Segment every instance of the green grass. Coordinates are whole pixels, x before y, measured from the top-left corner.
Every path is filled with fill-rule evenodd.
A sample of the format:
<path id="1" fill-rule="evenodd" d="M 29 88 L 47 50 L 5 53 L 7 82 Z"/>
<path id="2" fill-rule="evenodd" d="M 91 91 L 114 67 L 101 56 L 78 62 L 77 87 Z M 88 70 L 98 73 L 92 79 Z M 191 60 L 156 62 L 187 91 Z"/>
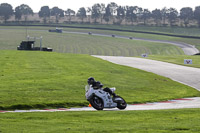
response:
<path id="1" fill-rule="evenodd" d="M 90 27 L 107 28 L 117 29 L 139 31 L 145 31 L 149 32 L 164 33 L 168 34 L 183 35 L 196 36 L 200 36 L 200 32 L 198 28 L 190 28 L 174 27 L 164 27 L 148 26 L 135 26 L 119 25 L 121 26 L 117 25 L 73 25 L 76 26 L 80 26 L 85 27 L 83 26 Z"/>
<path id="2" fill-rule="evenodd" d="M 143 38 L 151 39 L 160 40 L 174 41 L 187 43 L 193 45 L 195 45 L 200 51 L 200 39 L 193 39 L 185 38 L 175 37 L 160 35 L 147 34 L 141 33 L 136 33 L 126 32 L 114 31 L 104 30 L 100 30 L 84 29 L 78 29 L 64 28 L 64 30 L 69 31 L 78 31 L 87 32 L 91 31 L 89 32 L 99 33 L 114 34 L 119 35 L 132 37 Z M 192 31 L 191 32 L 192 34 Z"/>
<path id="3" fill-rule="evenodd" d="M 118 31 L 100 30 L 90 29 L 67 28 L 63 28 L 64 30 L 69 31 L 76 31 L 89 32 L 100 33 L 113 34 L 126 36 L 142 38 L 146 38 L 150 39 L 161 40 L 173 41 L 182 42 L 194 45 L 200 50 L 200 39 L 193 39 L 185 38 L 175 37 L 160 35 L 159 35 L 148 34 L 140 33 L 122 32 Z M 169 30 L 170 31 L 166 33 L 171 33 L 173 31 L 180 31 L 177 33 L 178 32 L 174 32 L 174 35 L 175 34 L 179 34 L 179 33 L 185 35 L 194 35 L 199 36 L 200 34 L 200 32 L 198 28 L 176 28 L 152 27 L 144 27 L 143 26 L 142 31 L 156 31 L 155 29 L 163 31 L 164 33 Z M 141 27 L 135 27 L 133 29 L 135 28 L 135 30 L 140 30 Z M 123 25 L 122 28 L 123 30 Z"/>
<path id="4" fill-rule="evenodd" d="M 200 133 L 200 125 L 199 127 L 200 120 L 199 113 L 200 109 L 182 109 L 180 110 L 167 110 L 145 111 L 99 111 L 77 112 L 64 112 L 42 113 L 10 113 L 0 114 L 0 132 L 5 133 L 17 132 L 30 133 L 40 132 L 57 133 L 64 133 L 68 132 L 73 133 L 80 133 L 78 132 L 87 133 L 117 133 L 121 132 L 130 133 L 176 133 Z"/>
<path id="5" fill-rule="evenodd" d="M 189 28 L 173 27 L 163 27 L 147 26 L 133 26 L 119 25 L 121 26 L 113 25 L 77 25 L 80 26 L 97 27 L 100 28 L 111 28 L 115 29 L 130 30 L 143 31 L 161 33 L 173 34 L 178 35 L 176 34 L 181 35 L 198 36 L 200 36 L 200 32 L 198 28 Z M 74 26 L 76 26 L 75 24 Z"/>
<path id="6" fill-rule="evenodd" d="M 63 28 L 63 30 L 70 31 L 79 31 L 86 32 L 103 33 L 112 34 L 128 36 L 143 38 L 154 39 L 162 40 L 175 41 L 188 43 L 194 45 L 200 50 L 200 39 L 192 39 L 176 37 L 173 37 L 161 35 L 157 35 L 140 33 L 123 32 L 117 31 L 104 30 L 88 29 L 70 28 Z M 127 26 L 122 26 L 118 27 L 114 26 L 113 28 L 120 29 L 126 29 L 131 30 L 129 29 L 135 30 L 148 31 L 152 32 L 153 31 L 163 31 L 160 33 L 170 33 L 184 35 L 189 35 L 200 36 L 200 30 L 197 28 L 179 28 L 161 27 L 149 27 L 137 26 L 133 27 Z M 28 29 L 47 29 L 45 30 L 51 29 L 55 29 L 55 27 L 52 28 L 48 27 L 28 27 Z M 19 28 L 23 28 L 21 27 L 13 27 L 19 29 Z M 107 27 L 106 25 L 105 27 Z M 8 28 L 10 28 L 9 26 Z"/>
<path id="7" fill-rule="evenodd" d="M 70 31 L 75 31 L 90 32 L 101 33 L 114 34 L 128 36 L 144 38 L 155 39 L 162 40 L 175 41 L 188 43 L 194 45 L 200 50 L 200 39 L 190 39 L 186 38 L 174 37 L 159 35 L 148 34 L 140 33 L 121 32 L 119 31 L 100 30 L 90 29 L 89 29 L 69 28 L 63 28 L 63 30 Z M 139 26 L 119 26 L 95 25 L 77 25 L 83 27 L 85 26 L 89 27 L 93 27 L 96 26 L 102 28 L 106 28 L 123 29 L 145 31 L 156 32 L 167 33 L 171 34 L 186 35 L 196 36 L 200 36 L 200 30 L 197 28 L 178 28 L 172 27 L 174 28 L 166 27 L 157 27 Z M 13 26 L 0 26 L 0 28 L 17 29 L 24 29 L 27 27 Z M 55 27 L 33 27 L 29 26 L 28 29 L 44 29 L 46 30 L 51 29 L 55 29 Z M 74 25 L 72 26 L 78 26 L 76 25 Z"/>
<path id="8" fill-rule="evenodd" d="M 148 59 L 150 59 L 162 61 L 171 63 L 176 64 L 187 66 L 191 67 L 195 67 L 200 68 L 200 56 L 198 55 L 192 56 L 182 55 L 170 56 L 166 56 L 158 55 L 160 56 L 156 55 L 152 55 L 148 56 Z M 184 59 L 192 59 L 192 64 L 184 64 Z"/>
<path id="9" fill-rule="evenodd" d="M 103 28 L 107 28 L 126 30 L 144 31 L 148 32 L 163 33 L 169 34 L 182 35 L 196 36 L 200 36 L 200 30 L 197 28 L 190 28 L 174 27 L 164 27 L 148 26 L 135 26 L 119 25 L 72 25 L 76 27 L 76 26 L 85 27 Z M 68 26 L 70 26 L 69 24 Z"/>
<path id="10" fill-rule="evenodd" d="M 65 107 L 84 106 L 88 104 L 84 96 L 84 88 L 88 77 L 92 76 L 103 83 L 105 86 L 118 88 L 116 93 L 125 98 L 128 103 L 140 103 L 158 101 L 186 97 L 200 96 L 200 92 L 192 88 L 163 77 L 137 69 L 118 65 L 87 55 L 69 54 L 64 54 L 52 52 L 51 53 L 47 52 L 19 51 L 14 51 L 0 50 L 0 109 L 44 108 L 53 107 Z"/>
<path id="11" fill-rule="evenodd" d="M 50 33 L 46 31 L 38 31 L 28 30 L 28 34 L 31 36 L 35 36 L 38 37 L 43 36 L 43 46 L 50 47 L 56 52 L 65 53 L 91 54 L 102 55 L 126 56 L 137 56 L 142 54 L 143 53 L 156 54 L 161 55 L 165 55 L 184 54 L 183 51 L 179 48 L 175 46 L 168 44 L 157 43 L 142 41 L 138 41 L 108 37 L 92 36 L 86 35 L 70 34 L 66 34 Z M 20 42 L 25 39 L 26 30 L 24 29 L 11 29 L 7 30 L 0 30 L 0 49 L 16 49 Z M 39 39 L 36 44 L 36 46 L 39 46 Z M 33 28 L 36 29 L 38 28 Z"/>

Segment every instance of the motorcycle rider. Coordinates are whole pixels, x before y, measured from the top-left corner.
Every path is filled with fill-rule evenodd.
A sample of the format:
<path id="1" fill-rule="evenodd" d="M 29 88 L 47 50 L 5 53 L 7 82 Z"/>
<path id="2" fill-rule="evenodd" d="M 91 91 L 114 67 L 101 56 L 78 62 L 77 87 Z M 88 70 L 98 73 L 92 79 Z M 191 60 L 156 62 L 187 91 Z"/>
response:
<path id="1" fill-rule="evenodd" d="M 94 81 L 96 80 L 92 77 L 88 78 L 88 82 L 87 80 L 89 87 L 90 85 L 95 89 L 102 89 L 103 85 L 104 84 L 100 84 L 102 83 L 98 81 Z M 116 97 L 116 94 L 109 88 L 107 87 L 102 90 L 106 92 L 107 92 L 111 95 L 113 95 L 113 97 Z"/>

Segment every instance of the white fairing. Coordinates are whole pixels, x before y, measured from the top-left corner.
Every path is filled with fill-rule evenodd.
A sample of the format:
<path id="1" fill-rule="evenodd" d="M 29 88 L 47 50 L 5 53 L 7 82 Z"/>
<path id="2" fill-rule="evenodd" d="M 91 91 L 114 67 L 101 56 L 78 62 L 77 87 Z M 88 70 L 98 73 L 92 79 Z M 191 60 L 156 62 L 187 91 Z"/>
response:
<path id="1" fill-rule="evenodd" d="M 114 93 L 116 89 L 115 87 L 111 88 L 109 89 Z"/>
<path id="2" fill-rule="evenodd" d="M 113 108 L 117 106 L 117 103 L 113 102 L 113 100 L 109 93 L 104 91 L 101 89 L 93 89 L 93 87 L 88 85 L 85 87 L 86 94 L 85 95 L 87 100 L 91 100 L 89 99 L 94 95 L 95 95 L 102 99 L 104 104 L 104 108 Z M 116 89 L 114 88 L 109 88 L 114 92 Z"/>

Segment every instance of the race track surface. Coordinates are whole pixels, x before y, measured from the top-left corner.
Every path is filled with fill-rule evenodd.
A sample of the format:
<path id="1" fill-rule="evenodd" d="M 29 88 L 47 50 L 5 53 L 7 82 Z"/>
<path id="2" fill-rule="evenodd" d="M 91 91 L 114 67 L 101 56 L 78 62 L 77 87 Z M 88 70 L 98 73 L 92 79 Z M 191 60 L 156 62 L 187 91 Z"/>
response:
<path id="1" fill-rule="evenodd" d="M 136 104 L 131 104 L 127 105 L 126 109 L 122 111 L 139 110 L 156 110 L 171 109 L 175 109 L 192 108 L 200 108 L 200 99 L 199 97 L 195 97 L 193 98 L 184 98 L 172 100 L 166 101 L 156 102 L 152 103 Z M 55 112 L 72 111 L 97 111 L 92 107 L 83 107 L 81 108 L 67 108 L 49 109 L 41 109 L 23 110 L 5 111 L 1 111 L 0 109 L 0 113 L 15 113 L 36 112 Z M 121 111 L 117 108 L 112 108 L 110 109 L 103 109 L 106 111 Z"/>
<path id="2" fill-rule="evenodd" d="M 200 91 L 200 77 L 199 79 L 200 73 L 200 69 L 198 68 L 196 68 L 184 66 L 158 61 L 148 59 L 131 57 L 127 57 L 111 56 L 104 56 L 92 55 L 95 57 L 101 58 L 101 59 L 109 61 L 113 63 L 127 66 L 140 69 L 143 70 L 157 74 L 162 76 L 167 77 L 171 79 L 192 87 Z"/>

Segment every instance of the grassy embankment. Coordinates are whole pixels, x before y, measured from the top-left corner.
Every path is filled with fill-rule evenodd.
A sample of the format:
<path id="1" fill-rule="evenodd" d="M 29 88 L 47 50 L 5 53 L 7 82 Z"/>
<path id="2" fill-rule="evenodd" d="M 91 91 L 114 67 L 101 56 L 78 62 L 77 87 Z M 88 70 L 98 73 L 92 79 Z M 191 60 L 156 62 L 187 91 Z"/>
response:
<path id="1" fill-rule="evenodd" d="M 175 35 L 179 35 L 196 36 L 200 36 L 200 30 L 197 28 L 186 28 L 168 27 L 161 27 L 143 26 L 126 26 L 120 25 L 122 26 L 110 25 L 79 25 L 75 24 L 77 25 L 63 25 L 66 26 L 72 26 L 77 27 L 77 26 L 81 27 L 85 27 L 102 28 L 110 28 L 115 29 L 130 30 L 143 31 L 150 32 L 163 33 Z M 160 35 L 156 35 L 140 33 L 122 32 L 118 31 L 102 30 L 89 29 L 71 28 L 63 28 L 64 30 L 71 31 L 84 31 L 88 32 L 90 31 L 100 33 L 116 34 L 121 35 L 125 35 L 129 36 L 147 38 L 152 39 L 156 39 L 167 40 L 184 42 L 193 44 L 198 46 L 198 45 L 200 41 L 199 39 L 191 39 L 175 37 L 172 37 Z M 29 26 L 28 29 L 47 29 L 45 30 L 51 29 L 55 29 L 55 27 L 53 27 Z M 27 27 L 21 26 L 0 26 L 0 28 L 14 28 L 18 29 L 25 28 Z M 199 48 L 200 50 L 200 47 Z"/>
<path id="2" fill-rule="evenodd" d="M 0 114 L 0 132 L 5 133 L 15 132 L 32 133 L 38 132 L 59 133 L 67 133 L 65 132 L 76 133 L 80 132 L 87 133 L 103 133 L 101 132 L 110 133 L 122 132 L 133 133 L 179 133 L 200 133 L 200 125 L 199 127 L 200 120 L 199 113 L 200 109 L 182 109 L 180 110 L 169 110 L 147 111 L 103 111 L 81 112 L 64 112 L 42 113 L 10 113 Z"/>
<path id="3" fill-rule="evenodd" d="M 163 33 L 179 35 L 183 35 L 196 36 L 200 36 L 200 30 L 197 28 L 191 28 L 175 27 L 164 27 L 148 26 L 139 26 L 117 25 L 81 25 L 80 25 L 75 24 L 71 26 L 75 26 L 85 27 L 104 28 L 108 28 L 117 29 L 126 30 L 145 31 L 150 32 Z M 66 26 L 70 26 L 72 25 L 68 25 Z"/>
<path id="4" fill-rule="evenodd" d="M 193 45 L 195 45 L 200 51 L 200 39 L 191 39 L 187 38 L 175 37 L 159 35 L 148 34 L 140 33 L 123 32 L 117 31 L 102 30 L 88 29 L 81 29 L 67 28 L 63 28 L 64 30 L 69 31 L 74 31 L 91 32 L 97 33 L 112 34 L 126 36 L 132 37 L 143 38 L 159 40 L 161 40 L 174 41 L 187 43 Z M 191 35 L 193 34 L 192 30 L 185 30 L 187 31 L 183 31 L 187 33 L 186 35 Z"/>
<path id="5" fill-rule="evenodd" d="M 139 31 L 152 32 L 159 33 L 163 33 L 175 35 L 181 35 L 196 36 L 200 36 L 200 32 L 199 28 L 191 28 L 175 27 L 164 27 L 148 26 L 139 26 L 117 25 L 98 25 L 92 24 L 88 25 L 84 24 L 77 25 L 79 24 L 69 24 L 71 25 L 64 24 L 63 26 L 85 27 L 97 28 L 101 28 L 116 29 L 124 30 Z M 62 24 L 61 25 L 62 27 Z"/>
<path id="6" fill-rule="evenodd" d="M 200 68 L 200 56 L 198 55 L 194 56 L 180 55 L 172 56 L 174 55 L 170 56 L 155 55 L 151 55 L 146 59 L 150 59 L 162 61 L 171 63 L 176 64 L 187 66 L 191 67 L 195 67 Z M 184 64 L 184 59 L 192 59 L 192 64 Z"/>
<path id="7" fill-rule="evenodd" d="M 115 29 L 124 30 L 141 31 L 151 32 L 160 33 L 172 34 L 177 35 L 181 35 L 196 36 L 200 36 L 200 32 L 199 28 L 192 28 L 176 27 L 164 27 L 148 26 L 139 26 L 133 25 L 135 26 L 129 25 L 111 25 L 95 24 L 46 24 L 47 26 L 51 26 L 50 25 L 59 27 L 61 26 L 65 26 L 82 27 L 99 28 Z M 37 24 L 34 25 L 37 26 Z M 41 25 L 40 23 L 39 25 Z M 42 25 L 44 25 L 43 23 Z"/>
<path id="8" fill-rule="evenodd" d="M 46 31 L 38 31 L 28 30 L 28 34 L 31 36 L 37 36 L 35 37 L 43 36 L 43 46 L 48 46 L 53 48 L 55 52 L 68 53 L 88 54 L 105 55 L 130 56 L 137 56 L 142 54 L 143 53 L 166 55 L 184 54 L 182 50 L 179 48 L 175 46 L 168 44 L 157 43 L 142 41 L 138 41 L 126 39 L 113 38 L 109 37 L 92 36 L 86 35 L 70 34 L 66 34 L 50 33 Z M 0 41 L 1 41 L 0 45 L 0 49 L 15 49 L 19 45 L 21 41 L 25 39 L 26 30 L 24 29 L 12 29 L 8 30 L 0 30 L 0 37 L 1 35 Z M 39 39 L 37 45 L 38 47 L 39 45 Z M 73 29 L 74 32 L 77 29 Z M 33 28 L 36 29 L 38 28 Z"/>
<path id="9" fill-rule="evenodd" d="M 199 49 L 200 49 L 200 39 L 190 39 L 186 38 L 172 37 L 159 35 L 145 34 L 138 33 L 122 32 L 117 31 L 99 30 L 90 29 L 68 28 L 63 28 L 63 30 L 70 31 L 77 31 L 88 32 L 103 33 L 112 34 L 128 36 L 143 38 L 155 39 L 162 40 L 175 41 L 188 43 L 194 45 Z M 178 30 L 180 30 L 180 33 L 183 33 L 183 35 L 193 35 L 194 31 L 189 28 L 182 28 Z M 9 28 L 13 29 L 14 28 L 20 30 L 18 29 L 22 29 L 23 32 L 22 39 L 24 39 L 25 33 L 25 27 L 19 27 L 8 26 L 10 27 L 1 26 L 0 28 Z M 50 29 L 55 29 L 55 27 L 52 28 L 48 27 L 28 27 L 28 29 L 43 29 L 47 30 Z M 169 32 L 167 32 L 165 33 L 170 33 L 171 30 L 176 30 L 176 28 L 170 28 Z M 160 27 L 160 28 L 157 27 L 155 28 L 159 30 L 163 28 Z M 45 33 L 41 33 L 37 36 L 43 35 Z M 147 26 L 147 32 L 148 30 L 152 29 L 152 27 L 149 29 Z M 32 32 L 31 31 L 27 31 L 30 32 L 30 36 Z M 195 29 L 195 31 L 197 30 L 198 32 L 198 29 Z M 101 41 L 104 40 L 103 38 Z M 15 30 L 14 34 L 16 32 Z M 36 35 L 34 34 L 33 34 L 31 35 Z M 148 44 L 153 44 L 151 43 L 150 43 Z M 137 28 L 136 26 L 135 28 Z M 168 31 L 167 29 L 166 31 Z M 150 54 L 152 54 L 151 52 Z M 141 41 L 140 42 L 141 44 Z"/>
<path id="10" fill-rule="evenodd" d="M 84 88 L 88 77 L 92 76 L 103 83 L 106 86 L 110 87 L 115 86 L 117 89 L 117 93 L 124 97 L 128 103 L 138 103 L 159 101 L 184 97 L 191 97 L 200 95 L 198 91 L 192 88 L 173 81 L 167 78 L 132 68 L 114 64 L 86 55 L 67 54 L 39 52 L 17 51 L 7 51 L 1 50 L 0 55 L 0 81 L 1 79 L 0 88 L 0 109 L 34 108 L 57 107 L 63 107 L 84 106 L 88 104 L 84 96 Z"/>

